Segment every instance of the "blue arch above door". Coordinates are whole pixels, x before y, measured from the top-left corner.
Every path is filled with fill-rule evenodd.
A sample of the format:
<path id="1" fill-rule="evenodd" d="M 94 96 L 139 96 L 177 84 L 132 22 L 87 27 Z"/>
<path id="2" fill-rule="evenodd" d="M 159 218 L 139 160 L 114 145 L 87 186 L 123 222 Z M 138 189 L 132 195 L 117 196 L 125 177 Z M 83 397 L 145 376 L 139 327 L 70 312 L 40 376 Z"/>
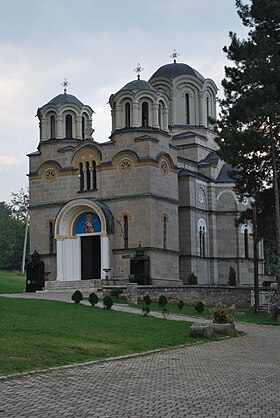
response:
<path id="1" fill-rule="evenodd" d="M 101 232 L 101 222 L 99 216 L 94 212 L 85 212 L 78 217 L 75 228 L 75 234 L 96 233 L 97 233 Z"/>

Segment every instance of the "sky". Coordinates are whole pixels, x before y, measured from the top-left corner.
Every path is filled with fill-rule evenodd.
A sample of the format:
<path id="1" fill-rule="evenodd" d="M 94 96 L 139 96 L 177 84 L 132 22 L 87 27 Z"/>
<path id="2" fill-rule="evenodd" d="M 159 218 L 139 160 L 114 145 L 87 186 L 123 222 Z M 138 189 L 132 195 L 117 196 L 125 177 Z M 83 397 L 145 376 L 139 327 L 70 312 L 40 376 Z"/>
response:
<path id="1" fill-rule="evenodd" d="M 39 141 L 39 131 L 38 120 L 35 116 L 38 109 L 63 91 L 61 84 L 65 77 L 70 81 L 67 93 L 77 96 L 83 103 L 92 107 L 95 112 L 93 123 L 95 131 L 93 136 L 96 141 L 103 142 L 107 140 L 111 132 L 111 119 L 108 101 L 111 94 L 115 93 L 128 82 L 136 78 L 135 68 L 138 62 L 144 69 L 140 78 L 147 80 L 162 65 L 172 62 L 170 56 L 175 48 L 180 55 L 176 61 L 186 63 L 201 73 L 204 77 L 213 79 L 219 88 L 218 96 L 222 97 L 221 81 L 224 77 L 224 65 L 231 65 L 222 49 L 225 45 L 229 45 L 229 31 L 236 32 L 240 38 L 246 37 L 246 32 L 236 12 L 235 0 L 26 0 L 0 0 L 0 201 L 9 202 L 12 194 L 28 188 L 28 153 L 36 151 Z"/>

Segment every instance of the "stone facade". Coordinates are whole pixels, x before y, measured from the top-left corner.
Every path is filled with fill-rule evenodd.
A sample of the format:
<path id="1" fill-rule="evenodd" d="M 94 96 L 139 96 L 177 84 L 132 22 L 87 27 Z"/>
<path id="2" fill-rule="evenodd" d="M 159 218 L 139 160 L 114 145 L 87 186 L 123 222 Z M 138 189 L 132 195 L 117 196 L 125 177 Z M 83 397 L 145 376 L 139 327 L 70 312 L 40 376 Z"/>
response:
<path id="1" fill-rule="evenodd" d="M 213 81 L 205 78 L 189 66 L 175 61 L 159 68 L 148 81 L 141 80 L 139 76 L 110 97 L 112 120 L 112 132 L 108 142 L 99 143 L 92 139 L 92 120 L 93 110 L 65 91 L 40 108 L 37 113 L 40 123 L 40 139 L 37 151 L 30 154 L 30 251 L 38 250 L 45 262 L 48 280 L 73 281 L 84 279 L 104 279 L 108 273 L 114 279 L 128 280 L 130 269 L 130 258 L 140 243 L 150 260 L 150 282 L 155 285 L 160 283 L 181 285 L 187 283 L 190 272 L 198 276 L 198 284 L 213 285 L 227 283 L 230 265 L 236 270 L 238 284 L 250 284 L 253 280 L 253 253 L 251 226 L 247 224 L 236 226 L 235 221 L 239 213 L 249 207 L 248 199 L 239 201 L 233 191 L 233 185 L 228 174 L 230 167 L 218 158 L 214 132 L 208 118 L 216 118 L 216 99 L 217 87 Z"/>

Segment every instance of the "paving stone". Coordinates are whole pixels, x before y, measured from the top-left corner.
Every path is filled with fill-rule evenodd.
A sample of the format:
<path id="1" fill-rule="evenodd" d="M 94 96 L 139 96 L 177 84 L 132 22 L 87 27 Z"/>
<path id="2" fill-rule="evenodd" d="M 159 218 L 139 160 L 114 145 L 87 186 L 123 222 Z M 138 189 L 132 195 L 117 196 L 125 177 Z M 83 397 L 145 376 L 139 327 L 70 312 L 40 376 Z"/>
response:
<path id="1" fill-rule="evenodd" d="M 125 358 L 112 361 L 91 363 L 73 367 L 58 368 L 42 373 L 37 373 L 0 380 L 0 417 L 32 418 L 42 417 L 58 418 L 62 417 L 137 418 L 199 418 L 280 418 L 279 388 L 280 384 L 280 327 L 264 326 L 249 324 L 238 324 L 237 328 L 246 331 L 246 336 L 198 345 L 182 347 L 131 358 Z M 181 320 L 186 318 L 170 315 L 169 319 Z"/>

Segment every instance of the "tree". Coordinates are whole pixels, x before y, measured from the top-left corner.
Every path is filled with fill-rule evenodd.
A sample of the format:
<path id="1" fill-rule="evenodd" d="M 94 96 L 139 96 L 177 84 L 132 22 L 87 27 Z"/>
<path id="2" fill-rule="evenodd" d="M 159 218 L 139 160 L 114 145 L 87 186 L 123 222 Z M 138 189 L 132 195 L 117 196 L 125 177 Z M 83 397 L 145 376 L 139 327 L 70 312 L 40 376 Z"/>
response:
<path id="1" fill-rule="evenodd" d="M 24 244 L 25 224 L 13 217 L 11 209 L 5 202 L 0 202 L 0 232 L 1 230 L 0 239 L 0 270 L 20 270 L 21 264 L 23 244 Z"/>
<path id="2" fill-rule="evenodd" d="M 233 169 L 231 174 L 235 182 L 235 188 L 240 197 L 246 195 L 254 197 L 257 207 L 262 196 L 268 189 L 272 189 L 274 202 L 277 257 L 277 270 L 276 274 L 279 290 L 280 288 L 280 222 L 279 189 L 278 177 L 280 168 L 280 56 L 280 0 L 250 0 L 250 4 L 244 5 L 241 0 L 236 0 L 237 12 L 243 23 L 249 30 L 247 39 L 239 39 L 235 33 L 230 32 L 231 45 L 223 48 L 227 58 L 233 62 L 235 66 L 225 68 L 225 77 L 222 82 L 225 97 L 221 102 L 221 111 L 220 120 L 218 124 L 219 134 L 217 141 L 220 147 L 219 155 L 226 161 L 232 165 Z"/>

